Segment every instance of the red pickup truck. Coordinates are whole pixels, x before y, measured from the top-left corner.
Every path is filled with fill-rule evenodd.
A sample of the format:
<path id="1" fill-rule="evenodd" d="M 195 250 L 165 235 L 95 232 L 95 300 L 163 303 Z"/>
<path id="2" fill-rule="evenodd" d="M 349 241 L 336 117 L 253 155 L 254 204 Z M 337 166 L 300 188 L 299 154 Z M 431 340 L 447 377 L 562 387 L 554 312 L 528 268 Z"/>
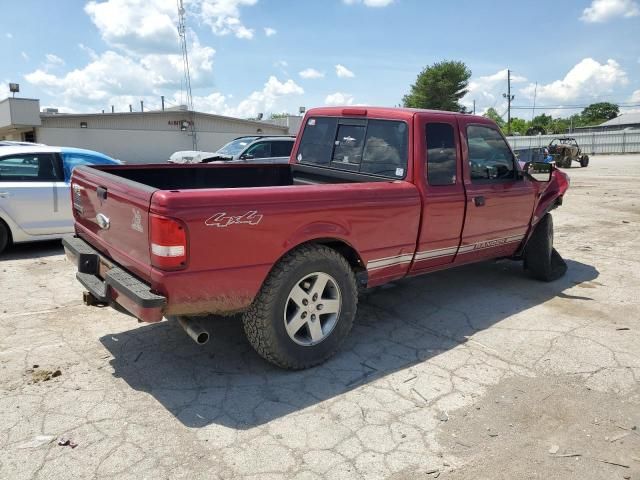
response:
<path id="1" fill-rule="evenodd" d="M 548 164 L 525 164 L 522 168 L 495 123 L 483 117 L 437 111 L 363 107 L 334 107 L 308 110 L 288 165 L 169 164 L 77 167 L 72 177 L 72 197 L 76 236 L 64 239 L 65 251 L 78 267 L 77 279 L 86 287 L 85 303 L 105 303 L 120 307 L 146 323 L 174 317 L 198 343 L 209 339 L 201 315 L 242 313 L 245 332 L 260 356 L 282 367 L 296 369 L 317 365 L 335 353 L 351 328 L 356 310 L 359 288 L 377 286 L 393 280 L 494 258 L 520 259 L 535 278 L 550 281 L 565 273 L 566 264 L 553 248 L 553 225 L 549 211 L 561 204 L 569 183 L 567 175 Z"/>

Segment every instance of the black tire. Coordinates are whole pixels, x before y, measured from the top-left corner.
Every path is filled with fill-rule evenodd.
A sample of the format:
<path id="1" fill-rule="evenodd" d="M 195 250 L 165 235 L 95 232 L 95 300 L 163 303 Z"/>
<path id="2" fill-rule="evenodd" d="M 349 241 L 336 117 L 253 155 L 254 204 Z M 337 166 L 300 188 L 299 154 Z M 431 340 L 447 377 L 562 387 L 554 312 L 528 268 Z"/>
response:
<path id="1" fill-rule="evenodd" d="M 252 304 L 243 316 L 244 330 L 249 341 L 258 354 L 268 361 L 280 367 L 288 369 L 301 369 L 308 368 L 323 362 L 336 353 L 351 329 L 357 308 L 358 292 L 354 272 L 345 258 L 334 250 L 322 245 L 308 245 L 299 248 L 289 253 L 279 261 L 270 273 Z M 285 320 L 293 301 L 290 297 L 295 287 L 305 286 L 305 279 L 318 273 L 328 277 L 337 285 L 339 310 L 332 322 L 333 326 L 322 340 L 315 344 L 303 345 L 296 342 L 287 331 Z M 312 337 L 310 323 L 299 331 L 308 333 L 308 337 Z M 322 317 L 318 313 L 317 322 Z M 321 332 L 325 327 L 321 325 Z"/>
<path id="2" fill-rule="evenodd" d="M 560 166 L 564 168 L 570 168 L 572 163 L 571 158 L 567 156 L 562 159 L 562 162 Z"/>
<path id="3" fill-rule="evenodd" d="M 0 221 L 0 252 L 1 254 L 8 245 L 9 245 L 10 241 L 10 232 L 6 224 L 1 220 Z"/>
<path id="4" fill-rule="evenodd" d="M 548 282 L 553 281 L 563 276 L 567 270 L 567 265 L 559 254 L 553 247 L 553 222 L 551 214 L 546 214 L 536 226 L 534 231 L 527 243 L 524 253 L 524 267 L 533 277 L 539 280 Z"/>
<path id="5" fill-rule="evenodd" d="M 580 163 L 581 167 L 587 167 L 589 164 L 589 156 L 587 155 L 583 155 L 580 159 Z"/>

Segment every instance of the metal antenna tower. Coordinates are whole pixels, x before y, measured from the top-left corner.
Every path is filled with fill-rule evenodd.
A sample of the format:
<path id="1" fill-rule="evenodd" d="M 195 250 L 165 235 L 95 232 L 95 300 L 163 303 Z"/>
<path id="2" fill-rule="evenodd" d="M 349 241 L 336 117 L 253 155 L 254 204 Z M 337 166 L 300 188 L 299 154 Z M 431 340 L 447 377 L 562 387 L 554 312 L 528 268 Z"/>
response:
<path id="1" fill-rule="evenodd" d="M 185 10 L 183 4 L 183 0 L 177 0 L 178 16 L 178 32 L 180 37 L 182 54 L 183 60 L 184 80 L 186 88 L 187 98 L 187 107 L 190 113 L 190 130 L 192 138 L 193 150 L 197 150 L 197 137 L 195 125 L 195 116 L 190 77 L 190 72 L 186 34 L 185 17 Z"/>

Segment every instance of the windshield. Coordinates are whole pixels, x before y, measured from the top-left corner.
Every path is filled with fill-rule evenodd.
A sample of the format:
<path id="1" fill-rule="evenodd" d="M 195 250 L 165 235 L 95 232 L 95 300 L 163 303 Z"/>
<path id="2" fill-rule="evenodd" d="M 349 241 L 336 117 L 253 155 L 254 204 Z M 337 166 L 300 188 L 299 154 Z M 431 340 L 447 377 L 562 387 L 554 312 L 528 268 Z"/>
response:
<path id="1" fill-rule="evenodd" d="M 216 153 L 224 155 L 228 155 L 233 156 L 238 154 L 246 147 L 254 141 L 257 137 L 242 137 L 242 138 L 234 140 L 228 143 L 219 149 Z"/>

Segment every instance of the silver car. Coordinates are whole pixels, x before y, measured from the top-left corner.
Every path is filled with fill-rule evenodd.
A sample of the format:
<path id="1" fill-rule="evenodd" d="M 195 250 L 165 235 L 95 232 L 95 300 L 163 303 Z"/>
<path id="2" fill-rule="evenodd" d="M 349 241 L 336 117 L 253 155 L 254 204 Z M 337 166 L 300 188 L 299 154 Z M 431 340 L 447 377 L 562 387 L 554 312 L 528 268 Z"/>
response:
<path id="1" fill-rule="evenodd" d="M 215 152 L 193 151 L 179 151 L 171 155 L 169 162 L 174 163 L 196 163 L 229 162 L 272 163 L 288 163 L 290 154 L 295 141 L 295 137 L 289 136 L 245 136 L 234 139 Z"/>
<path id="2" fill-rule="evenodd" d="M 17 145 L 0 144 L 0 253 L 11 243 L 55 239 L 73 232 L 73 219 L 70 196 L 70 179 L 73 168 L 78 165 L 95 164 L 119 164 L 119 161 L 97 152 L 82 149 L 46 146 L 35 144 Z"/>

